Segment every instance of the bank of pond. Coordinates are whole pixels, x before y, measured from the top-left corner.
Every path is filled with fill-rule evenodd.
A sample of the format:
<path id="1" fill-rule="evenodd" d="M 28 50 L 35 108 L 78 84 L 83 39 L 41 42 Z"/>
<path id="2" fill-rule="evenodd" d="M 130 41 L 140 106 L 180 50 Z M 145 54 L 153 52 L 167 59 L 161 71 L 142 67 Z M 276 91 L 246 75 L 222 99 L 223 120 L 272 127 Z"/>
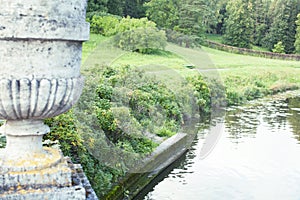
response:
<path id="1" fill-rule="evenodd" d="M 200 73 L 186 78 L 178 79 L 176 86 L 170 85 L 156 77 L 151 73 L 133 66 L 126 65 L 118 67 L 95 66 L 84 72 L 88 79 L 79 103 L 72 111 L 56 118 L 46 121 L 52 128 L 52 132 L 44 139 L 58 140 L 65 155 L 71 156 L 74 162 L 80 162 L 91 182 L 99 198 L 104 198 L 107 194 L 111 195 L 121 188 L 122 194 L 128 197 L 132 195 L 131 191 L 120 187 L 119 183 L 123 181 L 144 159 L 151 157 L 151 153 L 165 141 L 180 132 L 188 132 L 181 129 L 191 120 L 196 119 L 202 121 L 202 125 L 208 122 L 212 116 L 219 112 L 219 107 L 241 105 L 251 100 L 298 88 L 297 83 L 280 82 L 282 75 L 273 74 L 268 72 L 264 73 L 252 73 L 256 76 L 250 76 L 238 73 L 227 78 L 223 81 L 214 76 L 210 78 L 202 76 Z M 267 77 L 272 77 L 271 81 L 267 81 Z"/>

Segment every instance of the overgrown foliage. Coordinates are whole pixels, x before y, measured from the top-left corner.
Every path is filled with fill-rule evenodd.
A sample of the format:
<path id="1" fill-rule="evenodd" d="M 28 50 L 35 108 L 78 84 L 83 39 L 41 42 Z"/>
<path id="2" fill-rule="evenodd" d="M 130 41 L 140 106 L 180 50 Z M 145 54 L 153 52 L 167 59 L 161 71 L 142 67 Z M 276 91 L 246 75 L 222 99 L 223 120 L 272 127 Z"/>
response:
<path id="1" fill-rule="evenodd" d="M 106 36 L 112 36 L 126 31 L 130 31 L 139 28 L 156 28 L 156 24 L 154 22 L 150 21 L 146 18 L 136 19 L 137 18 L 125 17 L 122 18 L 117 16 L 111 15 L 94 15 L 90 21 L 91 25 L 91 32 L 93 33 L 100 34 Z"/>
<path id="2" fill-rule="evenodd" d="M 45 123 L 51 127 L 51 132 L 43 137 L 46 140 L 55 141 L 59 141 L 60 148 L 65 156 L 70 156 L 70 157 L 74 163 L 80 163 L 82 166 L 93 188 L 96 192 L 99 197 L 100 197 L 106 193 L 109 190 L 113 183 L 117 181 L 119 177 L 124 174 L 123 170 L 119 169 L 112 168 L 107 166 L 102 163 L 90 153 L 87 149 L 82 137 L 80 127 L 77 121 L 77 119 L 72 110 L 69 112 L 50 119 L 45 120 Z"/>
<path id="3" fill-rule="evenodd" d="M 178 131 L 182 122 L 182 114 L 181 105 L 176 100 L 176 95 L 163 84 L 156 80 L 146 75 L 144 72 L 126 66 L 115 69 L 107 68 L 103 73 L 103 77 L 97 89 L 97 92 L 99 99 L 95 109 L 102 128 L 110 139 L 115 142 L 117 142 L 126 135 L 137 136 L 147 132 L 160 135 L 161 131 L 166 129 L 174 133 Z M 120 118 L 120 114 L 125 116 Z"/>
<path id="4" fill-rule="evenodd" d="M 90 29 L 92 33 L 100 34 L 104 36 L 112 36 L 116 34 L 117 34 L 117 27 L 120 22 L 119 18 L 115 16 L 109 16 L 111 15 L 104 16 L 94 15 L 90 21 Z"/>
<path id="5" fill-rule="evenodd" d="M 279 70 L 274 70 L 272 71 L 265 68 L 255 72 L 251 71 L 252 75 L 249 77 L 249 70 L 240 71 L 234 70 L 230 73 L 224 72 L 224 82 L 226 89 L 226 99 L 228 105 L 239 105 L 243 104 L 248 101 L 251 100 L 263 97 L 263 96 L 270 95 L 289 90 L 294 90 L 299 88 L 299 84 L 296 75 L 292 76 L 287 72 Z M 235 73 L 233 76 L 233 71 Z"/>

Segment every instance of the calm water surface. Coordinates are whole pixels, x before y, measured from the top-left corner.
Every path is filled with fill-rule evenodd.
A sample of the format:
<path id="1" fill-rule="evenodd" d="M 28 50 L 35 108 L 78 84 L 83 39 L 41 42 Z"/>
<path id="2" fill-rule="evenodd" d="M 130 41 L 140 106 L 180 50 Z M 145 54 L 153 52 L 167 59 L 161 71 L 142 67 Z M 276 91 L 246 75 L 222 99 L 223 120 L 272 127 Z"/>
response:
<path id="1" fill-rule="evenodd" d="M 215 123 L 224 127 L 219 141 L 215 148 L 209 156 L 202 160 L 200 158 L 200 152 L 208 130 L 200 131 L 196 140 L 195 140 L 192 148 L 181 163 L 146 195 L 145 200 L 186 200 L 236 199 L 240 200 L 257 199 L 269 200 L 274 199 L 300 200 L 300 146 L 299 142 L 300 138 L 300 98 L 292 98 L 287 100 L 277 100 L 273 99 L 263 103 L 256 102 L 249 106 L 232 108 L 228 109 L 225 117 L 215 120 Z"/>

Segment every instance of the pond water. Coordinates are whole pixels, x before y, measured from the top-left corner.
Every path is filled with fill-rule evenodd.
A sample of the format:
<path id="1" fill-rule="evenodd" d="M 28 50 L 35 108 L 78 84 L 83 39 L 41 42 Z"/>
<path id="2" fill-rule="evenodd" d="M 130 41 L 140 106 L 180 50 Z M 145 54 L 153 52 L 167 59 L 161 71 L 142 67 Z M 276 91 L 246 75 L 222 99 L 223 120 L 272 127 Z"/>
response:
<path id="1" fill-rule="evenodd" d="M 185 200 L 238 199 L 287 199 L 291 200 L 300 198 L 300 100 L 299 96 L 285 100 L 280 99 L 270 99 L 267 101 L 254 102 L 247 106 L 227 109 L 226 116 L 214 120 L 214 125 L 207 129 L 199 132 L 193 144 L 191 149 L 170 173 L 164 176 L 162 181 L 156 184 L 146 196 L 142 197 L 146 200 Z M 205 159 L 201 159 L 200 152 L 207 132 L 215 126 L 223 127 L 221 136 L 217 144 L 212 152 Z"/>

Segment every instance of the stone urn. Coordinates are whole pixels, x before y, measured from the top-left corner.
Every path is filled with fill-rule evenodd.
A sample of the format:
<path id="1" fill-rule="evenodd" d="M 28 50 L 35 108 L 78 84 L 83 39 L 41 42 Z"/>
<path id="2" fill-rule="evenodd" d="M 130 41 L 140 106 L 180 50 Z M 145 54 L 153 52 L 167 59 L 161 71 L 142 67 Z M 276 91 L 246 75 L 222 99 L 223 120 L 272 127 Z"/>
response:
<path id="1" fill-rule="evenodd" d="M 69 110 L 76 102 L 80 96 L 83 85 L 83 79 L 80 74 L 82 42 L 89 39 L 89 24 L 85 22 L 86 0 L 0 0 L 0 97 L 0 119 L 7 120 L 1 128 L 1 133 L 5 134 L 7 141 L 6 149 L 0 151 L 0 170 L 2 174 L 9 172 L 23 172 L 48 168 L 57 165 L 63 158 L 58 150 L 42 147 L 42 136 L 49 132 L 49 127 L 43 123 L 43 119 L 56 116 Z M 70 180 L 61 184 L 68 185 Z M 14 183 L 22 185 L 24 183 Z"/>

